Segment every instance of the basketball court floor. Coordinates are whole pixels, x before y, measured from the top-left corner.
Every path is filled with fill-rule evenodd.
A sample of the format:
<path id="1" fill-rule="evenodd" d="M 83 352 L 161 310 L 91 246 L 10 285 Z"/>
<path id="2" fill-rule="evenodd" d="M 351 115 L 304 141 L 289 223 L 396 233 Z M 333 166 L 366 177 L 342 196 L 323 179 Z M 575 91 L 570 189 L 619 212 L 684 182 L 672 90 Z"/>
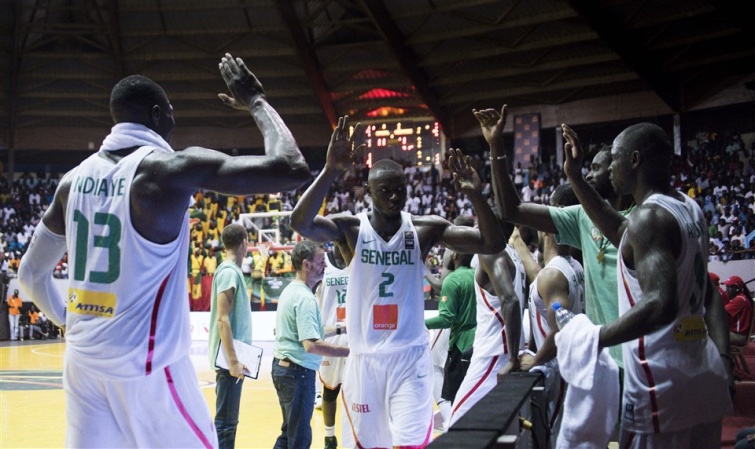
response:
<path id="1" fill-rule="evenodd" d="M 0 341 L 0 448 L 62 448 L 65 444 L 65 400 L 62 388 L 62 374 L 65 340 L 26 340 L 22 342 Z M 236 448 L 272 448 L 279 433 L 282 420 L 276 393 L 271 378 L 272 348 L 273 342 L 254 342 L 265 349 L 258 380 L 247 378 L 244 383 L 236 442 Z M 215 374 L 209 367 L 207 356 L 207 341 L 194 341 L 191 355 L 203 393 L 213 416 L 215 405 Z M 322 448 L 324 443 L 322 413 L 316 409 L 312 420 L 313 438 L 312 448 Z M 336 433 L 340 441 L 341 423 L 341 413 L 339 409 L 336 419 Z"/>

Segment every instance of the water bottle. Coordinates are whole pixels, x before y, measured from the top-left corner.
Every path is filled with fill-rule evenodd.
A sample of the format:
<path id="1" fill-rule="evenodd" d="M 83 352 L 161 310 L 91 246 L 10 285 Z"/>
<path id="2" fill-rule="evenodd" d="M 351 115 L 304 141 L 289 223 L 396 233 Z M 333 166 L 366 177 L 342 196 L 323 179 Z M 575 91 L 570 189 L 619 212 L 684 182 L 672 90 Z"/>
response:
<path id="1" fill-rule="evenodd" d="M 551 306 L 555 313 L 556 317 L 557 324 L 559 329 L 563 329 L 572 319 L 575 315 L 573 312 L 565 308 L 563 308 L 559 302 L 555 302 Z"/>

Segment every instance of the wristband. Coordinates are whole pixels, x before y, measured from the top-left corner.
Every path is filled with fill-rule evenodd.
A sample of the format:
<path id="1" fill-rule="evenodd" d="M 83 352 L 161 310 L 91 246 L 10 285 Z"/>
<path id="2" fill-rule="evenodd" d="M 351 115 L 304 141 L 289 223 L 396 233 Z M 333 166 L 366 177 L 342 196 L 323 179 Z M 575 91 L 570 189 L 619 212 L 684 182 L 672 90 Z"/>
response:
<path id="1" fill-rule="evenodd" d="M 336 324 L 336 335 L 341 335 L 342 333 L 341 325 L 340 324 Z"/>
<path id="2" fill-rule="evenodd" d="M 507 158 L 506 154 L 501 156 L 493 157 L 491 155 L 490 159 L 491 161 L 498 160 L 506 160 Z"/>

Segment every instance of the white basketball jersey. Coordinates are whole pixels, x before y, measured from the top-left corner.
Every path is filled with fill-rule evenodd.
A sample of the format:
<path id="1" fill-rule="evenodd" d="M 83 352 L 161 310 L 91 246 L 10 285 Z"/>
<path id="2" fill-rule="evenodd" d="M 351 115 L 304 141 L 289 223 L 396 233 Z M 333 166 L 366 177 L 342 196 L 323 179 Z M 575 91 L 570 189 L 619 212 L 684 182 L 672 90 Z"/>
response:
<path id="1" fill-rule="evenodd" d="M 325 260 L 326 264 L 322 281 L 321 294 L 322 322 L 324 326 L 334 326 L 338 323 L 345 323 L 346 319 L 346 293 L 349 280 L 348 271 L 348 267 L 343 269 L 339 268 L 331 263 L 330 258 L 326 256 Z M 346 344 L 346 334 L 327 338 L 326 341 L 337 344 Z"/>
<path id="2" fill-rule="evenodd" d="M 187 262 L 189 235 L 188 211 L 177 239 L 167 244 L 157 244 L 144 239 L 133 227 L 130 212 L 130 193 L 135 172 L 144 158 L 155 149 L 143 146 L 116 164 L 97 154 L 90 156 L 74 171 L 66 211 L 66 235 L 70 268 L 66 326 L 67 357 L 74 357 L 76 363 L 107 377 L 130 378 L 147 375 L 181 358 L 188 353 L 191 344 L 187 280 Z"/>
<path id="3" fill-rule="evenodd" d="M 684 203 L 666 195 L 653 194 L 644 203 L 656 204 L 671 213 L 679 223 L 681 242 L 680 258 L 676 260 L 678 313 L 675 320 L 660 330 L 623 344 L 625 374 L 624 403 L 622 429 L 638 433 L 672 432 L 721 419 L 731 407 L 725 370 L 718 351 L 708 334 L 704 319 L 704 298 L 706 289 L 708 248 L 707 227 L 703 213 L 697 204 L 685 195 Z M 635 271 L 627 268 L 621 256 L 617 273 L 620 316 L 626 314 L 634 305 L 643 300 L 643 294 Z M 625 234 L 618 249 L 621 255 Z"/>
<path id="4" fill-rule="evenodd" d="M 581 313 L 584 309 L 584 275 L 583 270 L 580 264 L 570 256 L 556 256 L 551 259 L 545 268 L 556 268 L 565 276 L 568 282 L 568 294 L 571 305 L 570 309 L 575 313 Z M 529 304 L 529 309 L 531 324 L 535 342 L 538 349 L 542 346 L 551 329 L 547 320 L 547 306 L 537 290 L 538 281 L 540 276 L 538 275 L 530 287 Z"/>
<path id="5" fill-rule="evenodd" d="M 360 220 L 360 228 L 355 248 L 355 254 L 349 266 L 350 287 L 347 291 L 346 301 L 348 312 L 346 319 L 349 338 L 349 345 L 352 354 L 376 353 L 388 353 L 414 346 L 428 346 L 428 338 L 424 324 L 424 303 L 423 278 L 427 271 L 423 262 L 418 234 L 411 220 L 411 215 L 401 211 L 402 225 L 387 243 L 372 227 L 366 212 L 357 215 Z"/>
<path id="6" fill-rule="evenodd" d="M 509 352 L 507 346 L 505 331 L 505 323 L 502 314 L 500 300 L 496 295 L 489 292 L 482 288 L 479 284 L 475 282 L 475 290 L 477 303 L 476 314 L 477 326 L 475 332 L 475 337 L 473 345 L 475 356 L 486 357 L 500 356 Z"/>

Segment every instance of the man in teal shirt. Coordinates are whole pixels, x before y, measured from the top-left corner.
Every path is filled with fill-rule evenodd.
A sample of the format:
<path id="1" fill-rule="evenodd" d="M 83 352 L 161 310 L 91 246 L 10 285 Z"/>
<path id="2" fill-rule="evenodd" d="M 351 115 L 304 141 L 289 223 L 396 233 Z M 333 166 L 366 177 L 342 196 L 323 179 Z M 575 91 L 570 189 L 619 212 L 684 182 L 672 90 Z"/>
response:
<path id="1" fill-rule="evenodd" d="M 250 302 L 240 265 L 247 250 L 248 242 L 246 229 L 238 224 L 230 224 L 224 228 L 221 237 L 225 251 L 225 261 L 218 266 L 213 277 L 211 300 L 211 313 L 209 339 L 209 347 L 210 367 L 216 370 L 216 415 L 214 421 L 218 437 L 219 448 L 233 448 L 235 444 L 235 436 L 238 422 L 240 399 L 243 385 L 244 371 L 249 371 L 238 359 L 233 343 L 234 339 L 251 345 L 252 338 L 252 323 Z M 222 345 L 228 364 L 228 369 L 216 368 L 215 362 Z"/>
<path id="2" fill-rule="evenodd" d="M 320 311 L 313 290 L 323 276 L 325 265 L 325 253 L 323 247 L 309 240 L 303 240 L 294 247 L 291 257 L 296 278 L 283 290 L 278 301 L 276 316 L 275 341 L 273 353 L 272 376 L 278 397 L 283 419 L 281 434 L 274 445 L 274 449 L 287 449 L 291 447 L 311 447 L 312 435 L 310 421 L 314 410 L 315 394 L 315 376 L 324 355 L 334 357 L 346 357 L 349 352 L 348 347 L 335 345 L 325 342 L 324 338 L 345 333 L 345 326 L 339 325 L 323 328 Z"/>

